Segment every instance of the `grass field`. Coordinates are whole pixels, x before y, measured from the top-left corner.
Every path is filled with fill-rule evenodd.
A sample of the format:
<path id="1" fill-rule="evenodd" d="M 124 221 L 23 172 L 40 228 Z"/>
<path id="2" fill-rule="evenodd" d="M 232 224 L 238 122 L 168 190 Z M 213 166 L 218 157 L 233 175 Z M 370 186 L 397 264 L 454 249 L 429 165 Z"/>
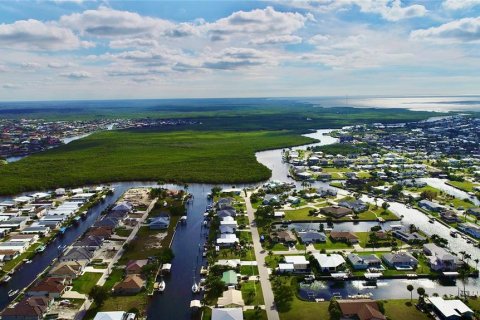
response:
<path id="1" fill-rule="evenodd" d="M 415 299 L 410 306 L 410 299 L 403 299 L 401 300 L 383 300 L 385 310 L 385 314 L 388 319 L 396 320 L 411 319 L 420 320 L 427 319 L 431 319 L 427 315 L 421 312 L 414 306 L 417 302 Z"/>
<path id="2" fill-rule="evenodd" d="M 263 305 L 264 303 L 263 294 L 260 282 L 250 281 L 246 282 L 242 282 L 241 287 L 242 297 L 243 299 L 247 305 Z"/>
<path id="3" fill-rule="evenodd" d="M 472 192 L 474 187 L 476 186 L 478 186 L 469 181 L 462 181 L 464 182 L 456 181 L 448 181 L 448 183 L 446 183 L 450 185 L 466 192 Z"/>
<path id="4" fill-rule="evenodd" d="M 31 156 L 14 163 L 0 167 L 0 194 L 13 194 L 29 190 L 44 190 L 62 186 L 67 187 L 105 182 L 141 180 L 159 180 L 170 182 L 240 183 L 245 182 L 256 182 L 268 179 L 270 175 L 270 170 L 257 162 L 254 153 L 261 150 L 285 147 L 308 143 L 313 140 L 289 131 L 223 132 L 199 132 L 189 131 L 169 132 L 111 131 L 98 133 L 55 149 Z"/>
<path id="5" fill-rule="evenodd" d="M 87 294 L 96 284 L 100 278 L 102 274 L 103 273 L 99 273 L 87 272 L 82 275 L 73 281 L 72 286 L 74 291 L 76 291 L 80 293 Z"/>

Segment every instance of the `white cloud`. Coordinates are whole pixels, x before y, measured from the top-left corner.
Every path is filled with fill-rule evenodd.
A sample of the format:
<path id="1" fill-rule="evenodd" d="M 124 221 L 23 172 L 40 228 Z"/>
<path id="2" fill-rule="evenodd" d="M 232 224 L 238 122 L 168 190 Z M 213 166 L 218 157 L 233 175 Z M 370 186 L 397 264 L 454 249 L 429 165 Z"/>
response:
<path id="1" fill-rule="evenodd" d="M 147 48 L 158 47 L 159 45 L 158 41 L 151 39 L 133 38 L 135 39 L 119 39 L 110 41 L 109 44 L 110 48 L 118 49 L 131 48 Z"/>
<path id="2" fill-rule="evenodd" d="M 208 69 L 231 70 L 250 67 L 254 66 L 271 64 L 275 61 L 269 55 L 264 52 L 257 50 L 249 48 L 235 48 L 227 48 L 223 50 L 219 53 L 210 58 L 207 58 L 205 62 L 203 63 L 203 67 Z"/>
<path id="3" fill-rule="evenodd" d="M 318 34 L 313 36 L 307 41 L 309 44 L 316 45 L 325 43 L 330 40 L 330 37 L 327 35 L 322 34 Z"/>
<path id="4" fill-rule="evenodd" d="M 449 10 L 458 10 L 471 8 L 475 6 L 480 5 L 480 0 L 446 0 L 442 3 L 443 7 Z"/>
<path id="5" fill-rule="evenodd" d="M 145 36 L 151 36 L 156 33 L 175 28 L 175 24 L 166 20 L 142 16 L 134 12 L 116 10 L 102 6 L 95 10 L 87 10 L 81 13 L 75 13 L 60 17 L 60 24 L 78 31 L 83 35 L 88 35 L 100 37 L 112 37 Z"/>
<path id="6" fill-rule="evenodd" d="M 86 79 L 87 78 L 91 78 L 92 76 L 89 72 L 83 71 L 73 71 L 75 72 L 64 73 L 60 74 L 60 76 L 65 77 L 76 80 Z"/>
<path id="7" fill-rule="evenodd" d="M 41 66 L 39 63 L 33 62 L 24 62 L 20 64 L 20 67 L 25 70 L 36 70 L 42 67 Z"/>
<path id="8" fill-rule="evenodd" d="M 204 25 L 212 40 L 226 40 L 229 36 L 236 35 L 244 35 L 251 36 L 256 34 L 265 36 L 270 35 L 282 36 L 289 35 L 303 27 L 307 21 L 311 16 L 293 12 L 280 12 L 271 7 L 263 9 L 257 9 L 250 11 L 239 11 L 234 13 L 227 17 L 218 20 L 212 23 Z"/>
<path id="9" fill-rule="evenodd" d="M 437 27 L 433 27 L 426 29 L 413 30 L 410 35 L 412 39 L 422 41 L 426 40 L 435 42 L 444 43 L 471 42 L 478 42 L 480 39 L 480 17 L 474 18 L 465 18 L 448 22 Z"/>
<path id="10" fill-rule="evenodd" d="M 74 64 L 69 62 L 63 63 L 65 62 L 49 62 L 47 66 L 52 69 L 62 69 L 74 66 Z"/>
<path id="11" fill-rule="evenodd" d="M 405 19 L 424 16 L 427 12 L 425 6 L 417 4 L 402 6 L 402 0 L 326 0 L 298 1 L 295 0 L 289 3 L 294 6 L 312 10 L 313 11 L 325 12 L 343 10 L 356 6 L 364 13 L 371 13 L 378 14 L 387 21 L 397 21 Z"/>
<path id="12" fill-rule="evenodd" d="M 70 50 L 92 45 L 90 43 L 82 41 L 68 28 L 61 27 L 52 22 L 46 23 L 32 19 L 27 20 L 20 20 L 10 24 L 0 24 L 0 45 L 6 48 L 44 50 Z"/>
<path id="13" fill-rule="evenodd" d="M 250 40 L 250 44 L 259 45 L 267 45 L 286 44 L 297 44 L 302 42 L 302 38 L 300 36 L 292 35 L 282 35 L 278 36 L 272 35 L 274 36 L 271 36 L 260 38 L 255 39 L 251 41 Z"/>

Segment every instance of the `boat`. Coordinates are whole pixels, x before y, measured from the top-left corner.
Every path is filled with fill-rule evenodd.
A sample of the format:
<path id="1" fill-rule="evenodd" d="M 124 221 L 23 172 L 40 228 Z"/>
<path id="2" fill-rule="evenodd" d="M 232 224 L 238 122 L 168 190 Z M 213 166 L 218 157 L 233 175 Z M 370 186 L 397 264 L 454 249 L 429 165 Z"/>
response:
<path id="1" fill-rule="evenodd" d="M 11 276 L 7 275 L 2 279 L 2 283 L 7 283 L 11 280 Z"/>
<path id="2" fill-rule="evenodd" d="M 180 219 L 180 220 L 182 224 L 186 224 L 187 220 L 187 216 L 182 216 Z"/>
<path id="3" fill-rule="evenodd" d="M 66 232 L 67 228 L 68 227 L 62 227 L 59 229 L 59 233 L 62 235 Z"/>
<path id="4" fill-rule="evenodd" d="M 196 282 L 194 282 L 192 286 L 192 293 L 196 293 L 200 292 L 200 288 Z"/>
<path id="5" fill-rule="evenodd" d="M 20 290 L 11 290 L 8 292 L 8 296 L 10 297 L 15 296 L 18 292 Z"/>
<path id="6" fill-rule="evenodd" d="M 79 223 L 81 219 L 81 216 L 78 216 L 74 218 L 74 223 Z"/>
<path id="7" fill-rule="evenodd" d="M 159 282 L 158 286 L 158 290 L 159 292 L 163 292 L 166 288 L 166 285 L 164 280 L 163 279 Z"/>
<path id="8" fill-rule="evenodd" d="M 46 247 L 45 245 L 42 245 L 38 247 L 38 249 L 37 247 L 35 251 L 38 253 L 40 253 L 44 251 L 45 251 Z"/>
<path id="9" fill-rule="evenodd" d="M 455 231 L 451 231 L 450 233 L 450 237 L 451 236 L 455 238 L 458 236 L 457 232 Z"/>

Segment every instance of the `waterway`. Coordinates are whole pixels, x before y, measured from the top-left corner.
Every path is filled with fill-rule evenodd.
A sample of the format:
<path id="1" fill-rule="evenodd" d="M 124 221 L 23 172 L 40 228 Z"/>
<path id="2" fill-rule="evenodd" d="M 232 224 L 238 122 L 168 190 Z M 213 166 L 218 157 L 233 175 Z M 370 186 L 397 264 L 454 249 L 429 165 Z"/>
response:
<path id="1" fill-rule="evenodd" d="M 447 184 L 447 180 L 438 178 L 420 178 L 418 180 L 426 183 L 432 187 L 433 187 L 442 191 L 445 193 L 460 199 L 469 199 L 474 205 L 479 206 L 480 206 L 480 200 L 475 196 L 470 195 L 466 192 Z"/>

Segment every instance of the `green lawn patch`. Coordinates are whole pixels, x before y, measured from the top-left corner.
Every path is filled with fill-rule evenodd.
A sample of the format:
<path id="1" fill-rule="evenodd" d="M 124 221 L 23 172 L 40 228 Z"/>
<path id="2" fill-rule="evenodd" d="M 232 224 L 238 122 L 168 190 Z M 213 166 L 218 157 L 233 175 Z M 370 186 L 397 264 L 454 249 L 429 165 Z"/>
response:
<path id="1" fill-rule="evenodd" d="M 474 183 L 464 180 L 466 181 L 459 182 L 461 181 L 448 181 L 447 185 L 448 184 L 454 187 L 464 191 L 467 192 L 471 192 L 474 190 L 473 188 L 478 185 L 475 185 Z"/>
<path id="2" fill-rule="evenodd" d="M 132 229 L 128 229 L 124 227 L 119 227 L 115 229 L 115 234 L 116 234 L 121 237 L 128 237 L 131 233 L 133 231 Z"/>
<path id="3" fill-rule="evenodd" d="M 261 286 L 260 282 L 254 281 L 247 281 L 249 282 L 245 282 L 241 283 L 241 287 L 242 297 L 245 302 L 246 305 L 263 305 L 264 303 L 263 295 Z"/>
<path id="4" fill-rule="evenodd" d="M 316 208 L 312 207 L 306 207 L 302 208 L 293 210 L 285 210 L 285 219 L 290 220 L 316 220 L 320 219 L 318 217 L 309 215 L 309 211 L 312 210 L 316 210 Z"/>
<path id="5" fill-rule="evenodd" d="M 244 316 L 244 320 L 267 320 L 267 314 L 265 310 L 247 310 L 243 312 Z"/>
<path id="6" fill-rule="evenodd" d="M 77 278 L 72 281 L 72 286 L 74 291 L 76 291 L 80 293 L 87 294 L 96 284 L 103 274 L 101 273 L 85 272 L 84 274 Z"/>
<path id="7" fill-rule="evenodd" d="M 251 276 L 255 276 L 259 274 L 257 266 L 240 266 L 240 274 L 242 275 Z"/>
<path id="8" fill-rule="evenodd" d="M 388 319 L 395 320 L 413 319 L 418 320 L 430 319 L 427 315 L 419 311 L 414 305 L 418 302 L 414 299 L 411 305 L 409 299 L 402 299 L 400 300 L 383 300 L 385 310 L 385 314 Z"/>
<path id="9" fill-rule="evenodd" d="M 342 242 L 332 242 L 330 238 L 331 237 L 327 237 L 326 242 L 322 243 L 315 243 L 314 245 L 315 249 L 319 250 L 323 249 L 327 250 L 340 249 L 338 250 L 343 249 L 352 248 L 352 246 L 346 243 Z"/>

